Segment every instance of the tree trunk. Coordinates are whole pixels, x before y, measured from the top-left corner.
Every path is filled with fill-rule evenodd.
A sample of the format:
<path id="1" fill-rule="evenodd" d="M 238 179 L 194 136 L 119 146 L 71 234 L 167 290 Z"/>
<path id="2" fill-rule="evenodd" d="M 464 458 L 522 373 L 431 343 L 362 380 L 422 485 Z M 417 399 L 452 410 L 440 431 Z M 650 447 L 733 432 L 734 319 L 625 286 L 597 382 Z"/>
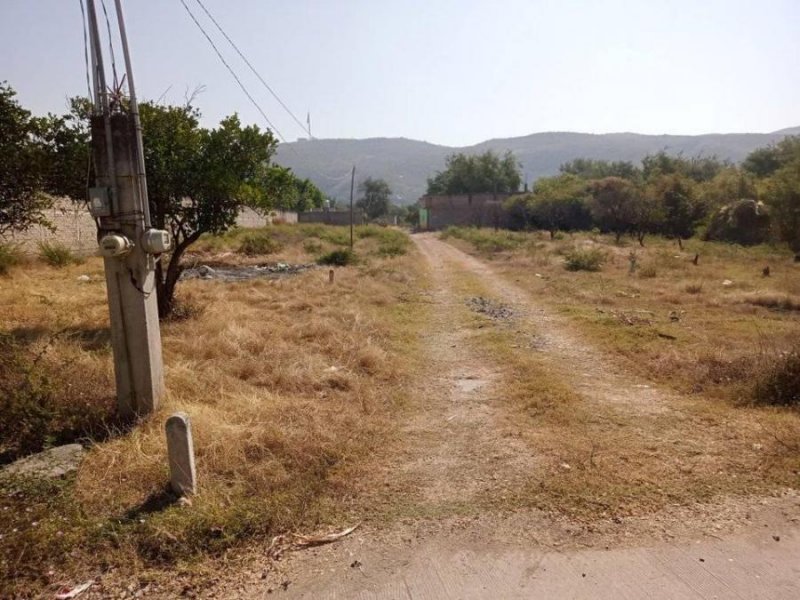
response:
<path id="1" fill-rule="evenodd" d="M 616 244 L 619 244 L 623 233 L 620 231 L 619 231 L 615 233 L 615 236 Z"/>
<path id="2" fill-rule="evenodd" d="M 678 240 L 678 244 L 680 249 L 683 250 L 682 238 L 680 236 L 676 239 Z"/>
<path id="3" fill-rule="evenodd" d="M 641 247 L 644 247 L 644 241 L 646 234 L 642 232 L 638 232 L 640 233 L 637 233 L 637 238 L 639 243 Z"/>
<path id="4" fill-rule="evenodd" d="M 156 264 L 156 280 L 159 317 L 162 320 L 168 317 L 174 308 L 175 304 L 175 289 L 180 278 L 183 268 L 180 263 L 183 254 L 189 246 L 199 238 L 202 232 L 195 232 L 174 248 L 165 272 L 161 260 Z"/>

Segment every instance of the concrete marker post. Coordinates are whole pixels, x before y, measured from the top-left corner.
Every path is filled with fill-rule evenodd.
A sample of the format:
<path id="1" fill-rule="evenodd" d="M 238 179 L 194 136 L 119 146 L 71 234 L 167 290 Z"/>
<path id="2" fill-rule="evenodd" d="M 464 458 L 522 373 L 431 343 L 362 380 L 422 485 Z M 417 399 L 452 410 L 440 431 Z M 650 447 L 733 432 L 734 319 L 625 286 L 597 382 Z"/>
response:
<path id="1" fill-rule="evenodd" d="M 334 283 L 335 273 L 333 268 L 329 269 L 329 283 L 332 284 Z"/>
<path id="2" fill-rule="evenodd" d="M 170 475 L 170 487 L 176 494 L 183 496 L 196 493 L 196 474 L 190 418 L 188 414 L 180 412 L 172 415 L 168 418 L 165 425 Z"/>

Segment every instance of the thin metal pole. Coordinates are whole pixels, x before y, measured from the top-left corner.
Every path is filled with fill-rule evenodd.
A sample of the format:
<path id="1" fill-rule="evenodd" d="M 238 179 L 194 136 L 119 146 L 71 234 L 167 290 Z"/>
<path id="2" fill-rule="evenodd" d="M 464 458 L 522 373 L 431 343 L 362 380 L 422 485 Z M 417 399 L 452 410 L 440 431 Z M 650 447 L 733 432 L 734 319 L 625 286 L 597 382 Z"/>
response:
<path id="1" fill-rule="evenodd" d="M 350 204 L 350 249 L 352 252 L 354 245 L 354 232 L 353 234 L 354 226 L 353 199 L 354 195 L 354 185 L 355 169 L 355 165 L 353 165 L 351 177 Z"/>
<path id="2" fill-rule="evenodd" d="M 115 0 L 115 4 L 122 48 L 125 61 L 129 95 L 130 110 L 133 120 L 136 135 L 137 151 L 137 178 L 140 189 L 140 197 L 142 199 L 145 229 L 151 226 L 150 210 L 148 198 L 142 132 L 136 96 L 132 66 L 121 0 Z"/>

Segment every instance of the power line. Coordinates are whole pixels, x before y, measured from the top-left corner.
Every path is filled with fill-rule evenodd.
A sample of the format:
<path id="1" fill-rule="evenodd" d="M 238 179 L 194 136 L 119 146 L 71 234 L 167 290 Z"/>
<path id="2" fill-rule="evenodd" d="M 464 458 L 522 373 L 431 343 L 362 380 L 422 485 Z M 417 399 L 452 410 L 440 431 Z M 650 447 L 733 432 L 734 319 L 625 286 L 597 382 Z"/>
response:
<path id="1" fill-rule="evenodd" d="M 196 0 L 197 3 L 241 58 L 263 85 L 272 95 L 283 108 L 299 126 L 305 132 L 311 137 L 310 127 L 303 126 L 303 124 L 277 94 L 268 84 L 233 41 L 206 7 L 201 0 Z"/>
<path id="2" fill-rule="evenodd" d="M 113 40 L 108 12 L 106 7 L 105 0 L 101 0 L 101 4 L 105 19 L 109 40 L 109 46 L 112 70 L 113 78 L 113 86 L 115 91 L 119 84 L 118 79 L 115 62 L 115 57 L 113 44 Z"/>
<path id="3" fill-rule="evenodd" d="M 85 67 L 86 71 L 87 97 L 91 99 L 93 95 L 90 77 L 89 55 L 87 33 L 87 22 L 86 13 L 83 0 L 79 0 L 82 16 L 84 51 Z"/>
<path id="4" fill-rule="evenodd" d="M 191 11 L 184 0 L 179 0 L 193 21 L 203 34 L 221 61 L 236 81 L 239 86 L 251 102 L 256 108 L 271 128 L 286 144 L 287 142 L 285 138 L 269 119 L 266 114 L 244 85 L 235 72 L 223 56 L 208 34 Z"/>

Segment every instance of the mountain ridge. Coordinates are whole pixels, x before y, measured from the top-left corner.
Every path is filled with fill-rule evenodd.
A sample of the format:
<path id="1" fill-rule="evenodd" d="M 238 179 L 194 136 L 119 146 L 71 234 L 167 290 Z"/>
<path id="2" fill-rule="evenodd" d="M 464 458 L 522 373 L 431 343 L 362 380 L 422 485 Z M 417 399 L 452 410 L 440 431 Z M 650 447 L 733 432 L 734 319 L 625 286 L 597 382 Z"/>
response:
<path id="1" fill-rule="evenodd" d="M 620 132 L 596 134 L 564 131 L 537 132 L 522 136 L 490 139 L 468 146 L 448 146 L 402 137 L 304 139 L 279 145 L 276 157 L 277 164 L 291 168 L 298 176 L 311 178 L 324 193 L 340 200 L 349 198 L 351 168 L 355 163 L 357 181 L 370 177 L 386 179 L 394 193 L 394 201 L 403 204 L 413 204 L 426 190 L 427 178 L 444 168 L 446 156 L 456 152 L 477 153 L 492 150 L 499 152 L 512 151 L 521 164 L 524 178 L 531 183 L 540 177 L 556 174 L 560 165 L 576 158 L 584 158 L 631 161 L 637 164 L 645 155 L 664 150 L 671 154 L 716 156 L 721 159 L 739 162 L 755 149 L 777 142 L 786 136 L 800 134 L 800 125 L 766 133 L 713 133 L 694 135 L 664 134 L 641 134 L 633 132 Z"/>

